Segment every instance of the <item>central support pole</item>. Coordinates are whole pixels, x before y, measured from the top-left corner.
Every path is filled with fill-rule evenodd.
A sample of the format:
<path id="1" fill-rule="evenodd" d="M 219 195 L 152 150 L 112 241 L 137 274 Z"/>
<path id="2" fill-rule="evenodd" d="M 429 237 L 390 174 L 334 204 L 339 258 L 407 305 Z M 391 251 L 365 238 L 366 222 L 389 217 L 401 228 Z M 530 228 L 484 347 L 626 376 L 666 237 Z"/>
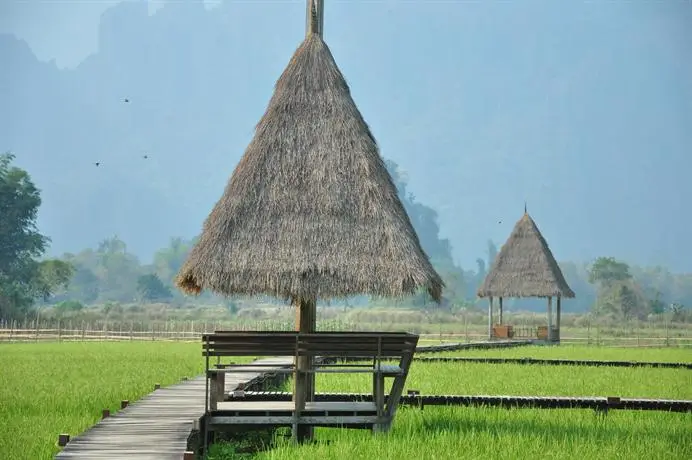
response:
<path id="1" fill-rule="evenodd" d="M 306 402 L 310 402 L 314 401 L 315 391 L 315 374 L 311 372 L 305 373 L 314 369 L 314 363 L 312 357 L 305 356 L 301 356 L 296 359 L 295 367 L 297 371 L 294 381 L 294 386 L 293 399 L 297 406 L 298 410 L 303 410 Z M 296 303 L 296 331 L 300 333 L 309 333 L 316 332 L 316 301 L 299 299 Z M 299 443 L 313 438 L 313 427 L 301 425 L 298 428 L 294 436 Z"/>
<path id="2" fill-rule="evenodd" d="M 503 319 L 503 297 L 499 297 L 499 322 L 498 324 L 502 325 L 504 324 Z"/>

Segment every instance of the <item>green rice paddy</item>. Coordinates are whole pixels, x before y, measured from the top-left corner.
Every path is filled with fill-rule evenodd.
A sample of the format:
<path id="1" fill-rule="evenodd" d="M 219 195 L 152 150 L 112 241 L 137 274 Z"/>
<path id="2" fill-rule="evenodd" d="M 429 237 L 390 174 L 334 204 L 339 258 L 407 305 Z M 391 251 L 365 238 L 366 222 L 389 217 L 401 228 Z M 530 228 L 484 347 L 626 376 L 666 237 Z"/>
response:
<path id="1" fill-rule="evenodd" d="M 317 429 L 317 443 L 301 446 L 294 446 L 280 438 L 274 448 L 257 454 L 260 459 L 475 459 L 570 458 L 609 459 L 692 459 L 692 414 L 673 414 L 657 412 L 612 411 L 604 417 L 589 410 L 557 410 L 448 407 L 427 407 L 423 409 L 401 408 L 390 434 L 373 436 L 369 432 L 353 430 Z M 0 416 L 4 428 L 0 433 L 3 460 L 49 460 L 57 452 L 56 441 L 59 433 L 78 434 L 97 422 L 103 409 L 117 410 L 121 399 L 133 401 L 152 391 L 154 384 L 168 385 L 201 373 L 203 366 L 199 343 L 122 342 L 118 343 L 70 343 L 8 344 L 0 346 Z M 625 368 L 459 363 L 430 363 L 414 362 L 406 387 L 419 390 L 423 394 L 479 394 L 585 396 L 607 396 L 692 399 L 692 371 L 681 369 Z M 528 347 L 448 353 L 443 355 L 692 362 L 690 349 L 611 349 L 610 348 L 562 347 Z M 342 376 L 319 374 L 317 391 L 366 392 L 371 381 L 365 375 Z M 232 446 L 219 445 L 211 459 L 217 460 L 238 458 Z"/>

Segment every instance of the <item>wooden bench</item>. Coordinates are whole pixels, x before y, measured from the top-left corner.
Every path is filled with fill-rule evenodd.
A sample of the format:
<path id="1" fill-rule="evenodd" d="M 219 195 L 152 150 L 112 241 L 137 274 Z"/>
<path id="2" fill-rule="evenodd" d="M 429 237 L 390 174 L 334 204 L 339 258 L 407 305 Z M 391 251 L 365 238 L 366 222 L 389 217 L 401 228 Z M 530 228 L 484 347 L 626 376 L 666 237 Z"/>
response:
<path id="1" fill-rule="evenodd" d="M 375 431 L 388 431 L 394 418 L 418 341 L 418 335 L 403 333 L 320 332 L 314 333 L 276 332 L 218 331 L 203 335 L 203 355 L 206 359 L 207 395 L 205 413 L 209 415 L 209 425 L 242 424 L 246 425 L 259 424 L 277 426 L 287 425 L 293 427 L 294 437 L 299 425 L 371 427 Z M 341 403 L 337 405 L 332 402 L 312 402 L 309 395 L 299 393 L 289 405 L 279 405 L 269 401 L 248 403 L 240 401 L 225 402 L 225 374 L 230 373 L 260 373 L 267 370 L 272 373 L 291 373 L 295 379 L 306 379 L 308 374 L 325 373 L 367 373 L 373 376 L 373 403 L 362 404 L 347 408 Z M 294 357 L 292 363 L 280 367 L 267 369 L 267 365 L 237 364 L 230 365 L 221 363 L 221 358 L 251 356 Z M 316 361 L 317 366 L 305 370 L 295 365 L 302 356 Z M 385 399 L 385 377 L 393 377 L 392 387 Z M 216 364 L 209 362 L 212 357 L 218 358 Z M 395 364 L 384 364 L 393 360 Z"/>

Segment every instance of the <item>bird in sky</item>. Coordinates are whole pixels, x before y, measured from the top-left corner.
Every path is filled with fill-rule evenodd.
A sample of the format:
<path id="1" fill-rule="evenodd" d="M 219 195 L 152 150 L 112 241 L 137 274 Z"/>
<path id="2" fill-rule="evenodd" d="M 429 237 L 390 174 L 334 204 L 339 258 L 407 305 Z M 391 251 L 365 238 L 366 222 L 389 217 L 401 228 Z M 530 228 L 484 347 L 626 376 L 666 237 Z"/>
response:
<path id="1" fill-rule="evenodd" d="M 95 162 L 94 164 L 97 168 L 100 164 L 100 162 Z"/>
<path id="2" fill-rule="evenodd" d="M 146 153 L 144 156 L 143 154 L 143 159 L 148 159 L 149 157 Z"/>
<path id="3" fill-rule="evenodd" d="M 123 102 L 128 103 L 130 102 L 129 98 L 125 98 L 123 101 Z"/>

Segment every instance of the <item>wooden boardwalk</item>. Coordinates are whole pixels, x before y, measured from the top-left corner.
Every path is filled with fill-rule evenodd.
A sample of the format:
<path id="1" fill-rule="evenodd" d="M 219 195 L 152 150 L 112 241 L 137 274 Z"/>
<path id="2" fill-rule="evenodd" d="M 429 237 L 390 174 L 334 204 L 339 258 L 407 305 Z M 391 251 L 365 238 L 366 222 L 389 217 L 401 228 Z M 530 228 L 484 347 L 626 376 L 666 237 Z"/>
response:
<path id="1" fill-rule="evenodd" d="M 194 422 L 204 416 L 205 396 L 205 379 L 203 375 L 193 379 L 159 389 L 131 404 L 126 408 L 103 420 L 83 433 L 74 437 L 62 451 L 56 455 L 55 459 L 86 459 L 101 460 L 126 458 L 137 460 L 180 460 L 187 449 L 187 442 L 193 427 Z M 293 359 L 289 357 L 259 359 L 254 363 L 265 365 L 254 368 L 255 372 L 232 373 L 232 367 L 228 369 L 225 381 L 225 390 L 227 394 L 244 387 L 276 369 L 292 364 Z M 526 345 L 527 341 L 509 341 L 501 342 L 418 346 L 417 352 L 433 352 L 480 348 L 508 347 Z"/>
<path id="2" fill-rule="evenodd" d="M 62 451 L 56 455 L 55 459 L 115 459 L 154 460 L 181 460 L 187 448 L 187 441 L 193 427 L 193 422 L 204 415 L 205 397 L 205 377 L 202 376 L 164 388 L 158 389 L 115 414 L 101 421 L 90 429 L 78 436 L 74 437 Z M 267 367 L 256 367 L 256 373 L 243 373 L 233 374 L 230 367 L 226 379 L 226 392 L 230 393 L 236 389 L 260 378 L 266 373 L 292 363 L 292 358 L 269 358 L 255 361 Z"/>

